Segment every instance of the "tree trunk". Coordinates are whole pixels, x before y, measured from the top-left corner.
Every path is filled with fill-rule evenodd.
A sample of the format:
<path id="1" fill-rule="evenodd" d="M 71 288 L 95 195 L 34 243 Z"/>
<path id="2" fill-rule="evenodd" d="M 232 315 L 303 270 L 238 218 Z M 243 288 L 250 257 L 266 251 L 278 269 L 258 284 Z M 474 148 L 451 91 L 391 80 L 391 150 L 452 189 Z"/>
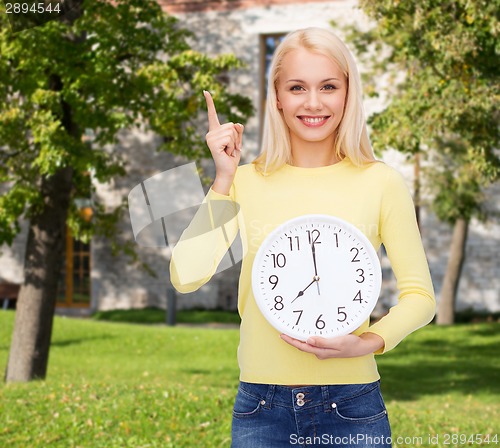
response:
<path id="1" fill-rule="evenodd" d="M 17 303 L 14 329 L 5 378 L 6 382 L 19 382 L 45 378 L 47 369 L 53 318 L 56 303 L 57 285 L 62 265 L 62 256 L 66 222 L 72 186 L 72 168 L 65 167 L 53 175 L 42 179 L 41 191 L 45 201 L 45 206 L 41 213 L 31 219 L 26 250 L 24 271 L 25 279 L 20 291 Z"/>
<path id="2" fill-rule="evenodd" d="M 465 257 L 465 250 L 467 239 L 469 221 L 464 218 L 460 218 L 455 222 L 450 250 L 450 254 L 444 279 L 438 309 L 436 322 L 440 325 L 450 325 L 454 323 L 454 315 L 457 292 L 463 264 Z"/>
<path id="3" fill-rule="evenodd" d="M 420 214 L 421 206 L 420 208 L 421 196 L 420 192 L 421 190 L 421 176 L 420 155 L 420 151 L 415 152 L 414 167 L 414 192 L 413 196 L 415 205 L 415 211 L 417 224 L 422 235 L 422 229 L 420 225 Z"/>
<path id="4" fill-rule="evenodd" d="M 40 194 L 43 199 L 43 208 L 31 216 L 25 256 L 24 271 L 25 280 L 20 290 L 17 302 L 14 328 L 5 377 L 5 382 L 24 382 L 36 379 L 44 379 L 47 371 L 49 352 L 59 276 L 62 267 L 63 243 L 65 239 L 66 223 L 73 188 L 73 168 L 68 166 L 60 169 L 50 176 L 46 175 L 41 178 Z M 63 100 L 61 122 L 67 133 L 77 139 L 82 138 L 77 125 L 73 120 L 71 106 Z M 62 91 L 62 81 L 59 75 L 52 74 L 48 79 L 51 90 Z"/>

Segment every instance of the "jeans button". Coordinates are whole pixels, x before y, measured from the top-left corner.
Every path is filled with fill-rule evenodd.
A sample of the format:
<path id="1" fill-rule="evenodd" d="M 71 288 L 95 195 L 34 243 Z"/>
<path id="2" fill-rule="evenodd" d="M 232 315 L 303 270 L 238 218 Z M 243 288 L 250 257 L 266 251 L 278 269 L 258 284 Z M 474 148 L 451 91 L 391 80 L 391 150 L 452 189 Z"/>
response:
<path id="1" fill-rule="evenodd" d="M 304 397 L 305 399 L 305 394 L 301 392 L 300 392 L 296 394 L 296 404 L 299 406 L 303 406 L 305 404 Z"/>

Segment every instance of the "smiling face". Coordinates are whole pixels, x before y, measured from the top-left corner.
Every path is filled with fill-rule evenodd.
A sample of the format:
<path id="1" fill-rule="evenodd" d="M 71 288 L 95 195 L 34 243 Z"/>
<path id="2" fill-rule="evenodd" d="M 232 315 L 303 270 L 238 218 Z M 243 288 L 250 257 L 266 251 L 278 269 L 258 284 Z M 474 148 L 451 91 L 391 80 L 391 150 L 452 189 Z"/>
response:
<path id="1" fill-rule="evenodd" d="M 276 90 L 277 96 L 277 104 L 289 129 L 292 148 L 292 152 L 296 152 L 312 145 L 333 152 L 335 133 L 342 119 L 347 91 L 347 81 L 342 71 L 336 63 L 326 56 L 308 51 L 304 47 L 290 51 L 283 59 Z"/>

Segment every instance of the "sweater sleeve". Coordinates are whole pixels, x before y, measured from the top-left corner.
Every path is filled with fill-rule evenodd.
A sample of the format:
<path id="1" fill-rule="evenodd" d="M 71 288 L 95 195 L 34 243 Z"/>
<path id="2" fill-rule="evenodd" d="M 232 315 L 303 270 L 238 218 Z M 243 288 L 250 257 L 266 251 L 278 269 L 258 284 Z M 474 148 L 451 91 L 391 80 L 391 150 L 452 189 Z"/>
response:
<path id="1" fill-rule="evenodd" d="M 210 188 L 203 202 L 189 225 L 184 231 L 173 250 L 170 265 L 170 279 L 176 290 L 182 293 L 187 293 L 195 291 L 210 280 L 216 271 L 219 264 L 235 239 L 238 232 L 238 206 L 234 200 L 234 183 L 228 196 L 220 194 Z"/>
<path id="2" fill-rule="evenodd" d="M 392 349 L 410 333 L 429 323 L 435 315 L 436 304 L 432 282 L 417 223 L 413 201 L 402 175 L 395 170 L 391 170 L 388 175 L 387 184 L 383 194 L 382 201 L 379 227 L 381 240 L 385 247 L 395 276 L 399 293 L 397 304 L 392 307 L 387 315 L 368 328 L 368 332 L 375 333 L 382 337 L 385 342 L 384 348 L 375 353 L 384 353 Z"/>

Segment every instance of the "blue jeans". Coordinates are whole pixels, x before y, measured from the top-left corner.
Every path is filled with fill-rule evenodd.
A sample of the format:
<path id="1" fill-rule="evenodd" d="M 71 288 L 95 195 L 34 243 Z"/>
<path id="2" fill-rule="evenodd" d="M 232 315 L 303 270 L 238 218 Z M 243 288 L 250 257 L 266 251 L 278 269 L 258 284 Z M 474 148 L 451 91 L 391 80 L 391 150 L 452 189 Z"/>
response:
<path id="1" fill-rule="evenodd" d="M 292 387 L 286 386 L 240 382 L 233 410 L 232 429 L 232 448 L 270 448 L 323 446 L 349 448 L 381 448 L 391 447 L 391 431 L 387 413 L 380 390 L 380 381 L 364 384 Z"/>

